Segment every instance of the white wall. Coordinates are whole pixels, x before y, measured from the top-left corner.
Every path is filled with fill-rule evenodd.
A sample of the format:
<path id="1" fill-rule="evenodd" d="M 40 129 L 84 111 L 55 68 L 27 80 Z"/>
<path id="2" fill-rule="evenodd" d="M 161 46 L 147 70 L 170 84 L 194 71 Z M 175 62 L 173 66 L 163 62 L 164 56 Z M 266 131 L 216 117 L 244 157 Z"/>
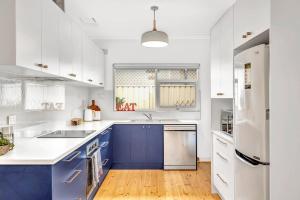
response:
<path id="1" fill-rule="evenodd" d="M 211 102 L 211 124 L 212 130 L 220 130 L 221 128 L 221 111 L 224 110 L 232 110 L 233 108 L 233 99 L 212 99 Z"/>
<path id="2" fill-rule="evenodd" d="M 299 129 L 300 119 L 300 66 L 299 62 L 300 48 L 300 11 L 299 13 L 300 4 L 300 0 L 272 0 L 271 5 L 271 48 L 270 87 L 270 163 L 270 199 L 274 200 L 293 199 L 300 199 L 300 191 L 299 187 L 300 173 L 300 133 Z"/>
<path id="3" fill-rule="evenodd" d="M 115 63 L 200 63 L 201 65 L 200 73 L 201 103 L 201 112 L 188 112 L 184 113 L 180 112 L 164 113 L 153 113 L 154 117 L 172 119 L 176 118 L 183 119 L 195 119 L 200 121 L 198 140 L 198 157 L 203 160 L 210 160 L 210 125 L 211 127 L 210 118 L 210 65 L 209 61 L 210 43 L 209 38 L 202 38 L 204 39 L 190 40 L 171 40 L 168 47 L 159 49 L 145 48 L 140 45 L 140 41 L 136 40 L 100 40 L 96 41 L 99 47 L 109 50 L 106 59 L 105 91 L 100 89 L 93 90 L 91 97 L 97 101 L 102 108 L 102 117 L 105 119 L 129 119 L 144 118 L 141 113 L 125 113 L 113 112 L 112 75 L 112 65 Z"/>
<path id="4" fill-rule="evenodd" d="M 62 120 L 67 122 L 73 117 L 82 117 L 83 104 L 89 100 L 89 90 L 88 88 L 73 86 L 66 86 L 66 102 L 65 111 L 25 111 L 21 105 L 12 107 L 0 107 L 0 124 L 6 123 L 6 117 L 9 115 L 17 115 L 17 126 L 25 126 L 33 123 L 45 121 L 57 121 Z"/>

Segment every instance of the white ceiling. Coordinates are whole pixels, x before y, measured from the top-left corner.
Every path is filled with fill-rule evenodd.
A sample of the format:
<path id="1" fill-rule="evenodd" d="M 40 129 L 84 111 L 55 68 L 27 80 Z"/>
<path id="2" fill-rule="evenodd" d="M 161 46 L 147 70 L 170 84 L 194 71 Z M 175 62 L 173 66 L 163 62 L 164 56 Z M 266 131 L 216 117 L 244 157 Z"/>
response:
<path id="1" fill-rule="evenodd" d="M 207 37 L 211 28 L 222 15 L 236 0 L 66 0 L 66 12 L 78 20 L 81 18 L 88 18 L 92 17 L 96 19 L 98 25 L 90 25 L 84 24 L 83 27 L 90 37 L 97 39 L 139 39 L 142 33 L 151 29 L 152 25 L 152 20 L 153 14 L 150 8 L 153 4 L 159 6 L 159 9 L 157 13 L 158 29 L 167 32 L 171 38 L 198 38 Z"/>

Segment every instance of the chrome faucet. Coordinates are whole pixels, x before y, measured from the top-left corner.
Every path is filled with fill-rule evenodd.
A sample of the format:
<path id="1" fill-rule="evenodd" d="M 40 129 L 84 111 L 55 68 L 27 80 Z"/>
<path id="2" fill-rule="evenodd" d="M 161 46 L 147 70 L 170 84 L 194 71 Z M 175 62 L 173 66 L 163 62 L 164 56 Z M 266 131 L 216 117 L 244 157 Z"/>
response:
<path id="1" fill-rule="evenodd" d="M 143 113 L 143 115 L 147 117 L 147 119 L 151 121 L 153 118 L 152 119 L 152 114 L 148 113 Z"/>

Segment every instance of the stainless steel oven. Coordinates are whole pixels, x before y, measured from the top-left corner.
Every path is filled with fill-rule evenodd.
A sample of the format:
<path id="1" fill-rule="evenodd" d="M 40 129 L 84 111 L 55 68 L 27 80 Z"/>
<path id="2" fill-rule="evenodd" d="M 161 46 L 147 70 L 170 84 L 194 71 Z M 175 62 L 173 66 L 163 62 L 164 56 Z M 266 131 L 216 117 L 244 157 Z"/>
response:
<path id="1" fill-rule="evenodd" d="M 98 184 L 96 180 L 95 182 L 95 178 L 97 175 L 95 172 L 95 156 L 92 156 L 96 153 L 95 152 L 99 150 L 99 141 L 100 140 L 96 139 L 87 145 L 86 150 L 87 168 L 87 176 L 86 193 L 87 199 L 94 193 L 96 189 Z"/>

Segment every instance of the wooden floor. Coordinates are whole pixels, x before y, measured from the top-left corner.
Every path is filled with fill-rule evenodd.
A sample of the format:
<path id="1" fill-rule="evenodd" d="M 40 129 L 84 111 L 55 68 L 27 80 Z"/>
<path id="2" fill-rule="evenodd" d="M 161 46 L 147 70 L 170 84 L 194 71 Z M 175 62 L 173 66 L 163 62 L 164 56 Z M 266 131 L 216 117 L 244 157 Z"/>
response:
<path id="1" fill-rule="evenodd" d="M 210 163 L 200 163 L 197 171 L 174 171 L 152 170 L 111 170 L 105 180 L 95 197 L 94 200 L 221 200 L 217 195 L 211 195 L 210 170 Z"/>

